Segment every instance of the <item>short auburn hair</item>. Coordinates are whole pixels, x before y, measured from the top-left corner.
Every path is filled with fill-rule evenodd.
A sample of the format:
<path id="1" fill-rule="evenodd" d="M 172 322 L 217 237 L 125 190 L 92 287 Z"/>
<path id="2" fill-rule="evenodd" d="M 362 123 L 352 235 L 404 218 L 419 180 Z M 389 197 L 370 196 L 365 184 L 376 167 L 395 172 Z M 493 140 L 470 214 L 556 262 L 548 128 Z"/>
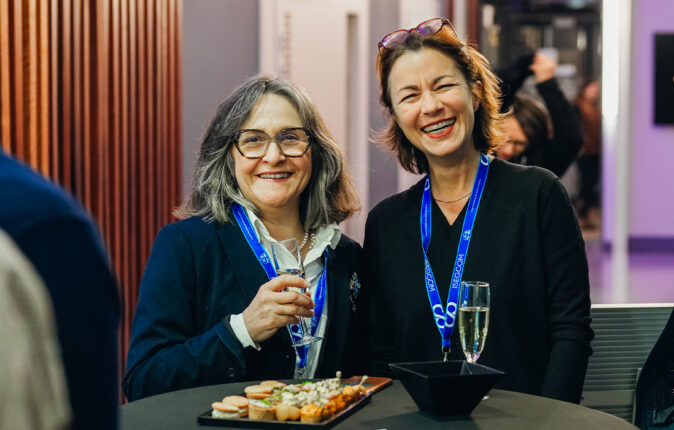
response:
<path id="1" fill-rule="evenodd" d="M 394 111 L 390 95 L 389 77 L 394 64 L 404 53 L 426 49 L 434 49 L 447 56 L 454 61 L 464 76 L 474 97 L 481 102 L 475 113 L 475 120 L 472 135 L 475 148 L 482 153 L 490 153 L 498 146 L 505 142 L 505 136 L 500 125 L 504 117 L 499 113 L 500 105 L 500 96 L 499 79 L 493 71 L 489 62 L 476 48 L 463 41 L 450 25 L 444 25 L 436 34 L 422 35 L 417 32 L 411 32 L 405 42 L 392 48 L 380 48 L 377 58 L 377 71 L 380 88 L 380 101 L 389 114 L 389 123 L 386 129 L 376 135 L 374 141 L 396 153 L 399 162 L 404 169 L 413 173 L 429 173 L 428 162 L 424 154 L 411 144 L 398 125 L 394 117 Z M 481 90 L 477 84 L 481 82 Z"/>

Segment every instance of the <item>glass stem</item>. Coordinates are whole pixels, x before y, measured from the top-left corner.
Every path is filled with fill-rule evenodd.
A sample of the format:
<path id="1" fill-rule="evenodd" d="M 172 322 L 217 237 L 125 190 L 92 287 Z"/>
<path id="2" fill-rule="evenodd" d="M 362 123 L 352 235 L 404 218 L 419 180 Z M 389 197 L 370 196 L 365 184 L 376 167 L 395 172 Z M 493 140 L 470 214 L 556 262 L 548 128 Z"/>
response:
<path id="1" fill-rule="evenodd" d="M 309 329 L 307 325 L 307 321 L 306 318 L 302 317 L 298 317 L 300 318 L 300 323 L 303 335 L 303 338 L 306 338 L 311 336 L 310 330 Z"/>

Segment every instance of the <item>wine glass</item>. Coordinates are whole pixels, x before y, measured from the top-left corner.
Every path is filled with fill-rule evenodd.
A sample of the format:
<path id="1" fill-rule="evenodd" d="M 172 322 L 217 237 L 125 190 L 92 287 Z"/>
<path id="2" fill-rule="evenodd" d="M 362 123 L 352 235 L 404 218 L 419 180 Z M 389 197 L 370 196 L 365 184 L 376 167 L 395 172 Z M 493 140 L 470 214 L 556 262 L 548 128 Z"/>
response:
<path id="1" fill-rule="evenodd" d="M 291 238 L 278 242 L 272 243 L 272 257 L 275 268 L 278 275 L 288 274 L 293 275 L 297 275 L 304 279 L 305 275 L 301 253 L 295 238 Z M 321 337 L 312 336 L 309 329 L 311 318 L 299 317 L 299 327 L 302 333 L 297 332 L 298 325 L 291 325 L 290 330 L 294 333 L 293 340 L 300 336 L 302 337 L 292 343 L 294 347 L 306 345 L 322 339 Z M 295 291 L 301 294 L 306 293 L 306 289 L 302 287 L 297 286 L 295 287 L 287 287 L 284 291 Z"/>
<path id="2" fill-rule="evenodd" d="M 479 357 L 483 349 L 487 335 L 489 322 L 490 296 L 489 284 L 485 282 L 473 281 L 463 281 L 460 288 L 458 314 L 458 324 L 461 344 L 467 361 L 470 363 L 475 363 Z"/>

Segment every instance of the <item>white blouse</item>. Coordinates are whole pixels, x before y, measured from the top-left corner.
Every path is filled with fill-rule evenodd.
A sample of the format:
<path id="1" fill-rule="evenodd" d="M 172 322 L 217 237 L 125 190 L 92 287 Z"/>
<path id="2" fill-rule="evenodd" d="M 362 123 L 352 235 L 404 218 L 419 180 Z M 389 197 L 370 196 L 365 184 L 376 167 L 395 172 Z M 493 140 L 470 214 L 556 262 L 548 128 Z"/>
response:
<path id="1" fill-rule="evenodd" d="M 337 224 L 333 223 L 326 226 L 320 227 L 316 234 L 316 241 L 314 245 L 307 253 L 304 259 L 305 277 L 310 282 L 311 296 L 313 301 L 317 286 L 324 268 L 323 253 L 327 246 L 335 249 L 341 237 L 341 232 Z M 242 313 L 230 316 L 230 323 L 235 335 L 244 348 L 251 347 L 261 351 L 261 346 L 252 340 L 245 325 Z M 267 253 L 271 257 L 271 244 L 278 241 L 271 237 L 267 229 L 259 218 L 251 211 L 246 209 L 247 214 L 260 241 Z M 309 379 L 314 377 L 320 352 L 324 339 L 309 345 L 309 353 L 307 359 L 307 366 L 301 377 L 305 379 Z M 326 294 L 324 306 L 320 321 L 316 332 L 316 336 L 324 338 L 328 319 L 328 294 Z M 300 358 L 296 356 L 295 377 L 299 377 L 297 371 Z M 288 251 L 286 258 L 293 258 Z"/>

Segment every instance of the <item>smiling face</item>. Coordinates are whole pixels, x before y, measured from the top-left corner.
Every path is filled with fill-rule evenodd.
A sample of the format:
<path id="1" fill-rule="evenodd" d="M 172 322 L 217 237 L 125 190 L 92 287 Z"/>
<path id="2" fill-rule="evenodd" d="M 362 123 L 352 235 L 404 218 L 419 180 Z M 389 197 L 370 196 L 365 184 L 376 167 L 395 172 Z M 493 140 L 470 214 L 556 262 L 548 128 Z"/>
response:
<path id="1" fill-rule="evenodd" d="M 465 77 L 451 58 L 435 49 L 423 48 L 420 50 L 407 52 L 398 58 L 391 69 L 389 77 L 389 90 L 395 120 L 409 141 L 425 154 L 431 165 L 449 157 L 464 157 L 471 152 L 477 152 L 472 140 L 472 134 L 474 123 L 474 113 L 480 103 L 474 98 Z"/>
<path id="2" fill-rule="evenodd" d="M 248 159 L 242 156 L 233 144 L 231 149 L 235 164 L 235 174 L 238 185 L 244 197 L 259 208 L 263 213 L 267 210 L 274 209 L 280 209 L 299 210 L 300 196 L 308 184 L 311 176 L 312 166 L 310 148 L 302 157 L 286 157 L 280 153 L 278 145 L 272 141 L 265 156 L 257 159 Z M 260 130 L 274 137 L 283 129 L 304 127 L 296 108 L 285 97 L 270 93 L 261 97 L 248 119 L 241 128 Z"/>

